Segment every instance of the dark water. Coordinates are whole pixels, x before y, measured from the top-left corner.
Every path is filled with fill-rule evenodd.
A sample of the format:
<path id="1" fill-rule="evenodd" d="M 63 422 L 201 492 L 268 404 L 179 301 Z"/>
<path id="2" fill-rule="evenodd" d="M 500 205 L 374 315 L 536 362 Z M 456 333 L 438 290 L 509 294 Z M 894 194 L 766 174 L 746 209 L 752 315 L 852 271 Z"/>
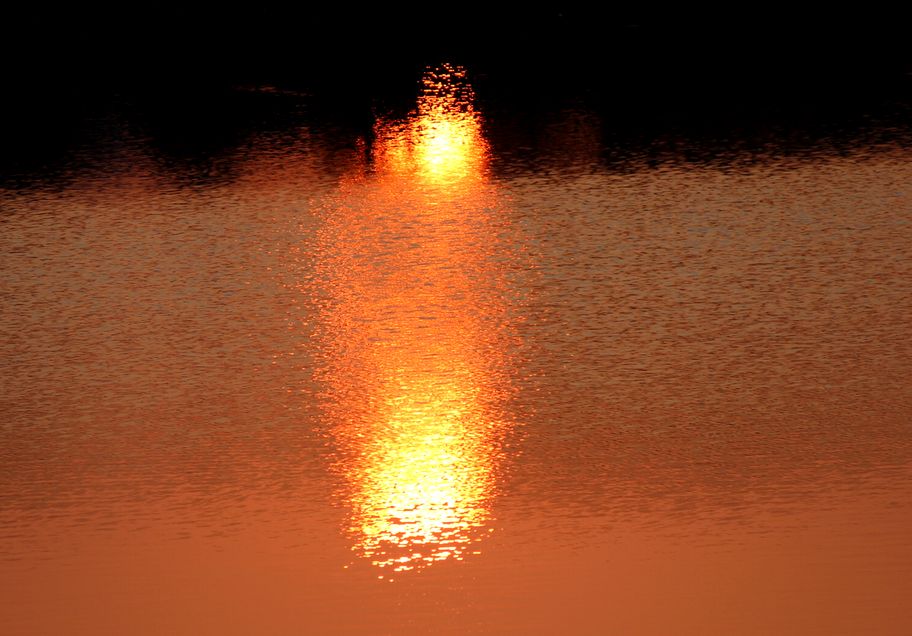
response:
<path id="1" fill-rule="evenodd" d="M 442 66 L 426 74 L 415 96 L 359 114 L 305 93 L 267 85 L 240 86 L 213 99 L 110 100 L 70 122 L 41 118 L 46 135 L 19 129 L 0 192 L 0 403 L 3 431 L 0 468 L 0 612 L 4 633 L 354 633 L 907 634 L 912 627 L 908 601 L 912 571 L 912 350 L 912 156 L 903 108 L 819 121 L 810 110 L 795 119 L 650 126 L 620 119 L 603 101 L 568 98 L 521 104 L 477 95 L 460 67 Z"/>

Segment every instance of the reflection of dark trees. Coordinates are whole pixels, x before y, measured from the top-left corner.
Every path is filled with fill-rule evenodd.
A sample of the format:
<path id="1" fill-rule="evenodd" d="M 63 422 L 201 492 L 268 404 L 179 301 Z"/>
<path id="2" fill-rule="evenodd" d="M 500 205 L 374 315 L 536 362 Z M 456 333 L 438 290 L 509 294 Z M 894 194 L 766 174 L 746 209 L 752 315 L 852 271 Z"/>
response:
<path id="1" fill-rule="evenodd" d="M 488 98 L 482 109 L 486 116 L 486 132 L 492 145 L 495 171 L 510 166 L 536 167 L 552 169 L 577 165 L 597 165 L 620 172 L 671 163 L 735 167 L 766 161 L 771 157 L 787 157 L 794 160 L 814 159 L 822 153 L 838 155 L 862 150 L 876 152 L 878 148 L 894 148 L 908 144 L 912 120 L 912 107 L 902 100 L 884 99 L 853 108 L 840 104 L 833 107 L 801 105 L 788 109 L 763 109 L 720 116 L 716 113 L 670 112 L 654 117 L 636 113 L 623 114 L 593 98 L 571 93 L 561 96 L 551 93 L 547 104 L 524 101 L 517 96 L 496 100 Z"/>
<path id="2" fill-rule="evenodd" d="M 39 173 L 43 179 L 58 180 L 62 178 L 68 162 L 78 147 L 82 118 L 81 107 L 65 93 L 41 99 L 34 95 L 8 97 L 5 110 L 0 118 L 0 187 L 20 187 L 30 184 Z"/>
<path id="3" fill-rule="evenodd" d="M 123 144 L 136 144 L 177 183 L 204 185 L 233 179 L 258 138 L 269 137 L 272 143 L 298 144 L 303 130 L 320 138 L 310 151 L 322 153 L 327 171 L 332 172 L 335 153 L 358 151 L 369 162 L 375 116 L 404 116 L 415 99 L 417 84 L 391 85 L 382 90 L 321 88 L 304 90 L 292 83 L 275 85 L 257 84 L 217 87 L 158 86 L 118 91 L 68 87 L 34 92 L 7 104 L 7 113 L 0 123 L 0 185 L 16 188 L 39 182 L 65 185 L 74 172 L 112 173 L 130 169 Z M 797 103 L 788 108 L 760 108 L 727 113 L 679 109 L 670 104 L 663 113 L 623 111 L 582 87 L 547 90 L 534 84 L 512 91 L 499 90 L 498 76 L 488 74 L 478 92 L 479 107 L 484 116 L 485 133 L 492 145 L 495 172 L 502 164 L 557 167 L 582 164 L 603 166 L 620 171 L 665 163 L 741 165 L 773 156 L 814 157 L 822 150 L 836 153 L 907 143 L 912 109 L 901 100 L 874 94 L 866 103 Z M 513 80 L 505 70 L 505 83 Z"/>
<path id="4" fill-rule="evenodd" d="M 269 128 L 270 105 L 250 94 L 228 90 L 201 90 L 168 87 L 156 92 L 137 95 L 131 106 L 131 121 L 136 132 L 144 139 L 149 151 L 162 170 L 181 183 L 194 184 L 218 183 L 232 178 L 234 171 L 234 155 L 260 127 Z"/>
<path id="5" fill-rule="evenodd" d="M 904 20 L 861 12 L 811 21 L 758 16 L 724 25 L 695 15 L 645 17 L 624 9 L 583 9 L 572 4 L 514 11 L 485 9 L 484 14 L 423 7 L 420 15 L 404 16 L 384 6 L 356 12 L 346 7 L 283 6 L 267 2 L 245 7 L 140 5 L 115 11 L 76 6 L 53 10 L 6 8 L 2 16 L 9 31 L 0 43 L 3 59 L 14 60 L 5 79 L 0 162 L 3 183 L 27 183 L 36 176 L 60 180 L 69 161 L 88 146 L 102 146 L 94 103 L 117 103 L 132 132 L 147 142 L 162 166 L 192 183 L 230 179 L 237 159 L 252 136 L 307 125 L 328 133 L 325 141 L 352 149 L 361 139 L 369 159 L 374 114 L 401 116 L 413 106 L 422 67 L 446 59 L 468 66 L 496 153 L 518 148 L 559 158 L 562 139 L 586 140 L 585 153 L 601 152 L 606 163 L 621 166 L 632 157 L 659 162 L 668 159 L 702 162 L 717 157 L 761 151 L 798 152 L 819 143 L 880 143 L 859 130 L 899 128 L 876 120 L 884 104 L 906 101 L 912 60 L 905 48 Z M 561 112 L 589 112 L 581 130 Z M 273 94 L 231 91 L 236 86 L 280 88 Z"/>
<path id="6" fill-rule="evenodd" d="M 404 115 L 417 89 L 410 87 L 400 96 L 355 95 L 333 91 L 307 94 L 292 90 L 258 90 L 255 85 L 241 90 L 170 90 L 132 95 L 94 94 L 89 97 L 63 90 L 58 94 L 33 94 L 8 110 L 0 125 L 0 185 L 20 188 L 36 181 L 66 183 L 70 172 L 92 165 L 96 171 L 117 170 L 117 146 L 123 144 L 122 134 L 144 145 L 165 172 L 185 183 L 213 183 L 232 178 L 250 143 L 260 135 L 293 139 L 297 130 L 306 127 L 321 134 L 319 151 L 327 151 L 326 161 L 332 163 L 332 152 L 362 148 L 368 161 L 375 113 Z M 841 104 L 829 108 L 808 106 L 719 116 L 679 112 L 653 118 L 619 114 L 593 97 L 579 96 L 576 92 L 550 93 L 545 103 L 535 101 L 534 86 L 525 95 L 479 95 L 495 162 L 543 162 L 552 167 L 597 162 L 617 170 L 673 162 L 726 165 L 761 160 L 769 156 L 813 157 L 821 148 L 834 153 L 906 142 L 912 110 L 900 100 L 883 100 L 854 109 Z"/>
<path id="7" fill-rule="evenodd" d="M 179 185 L 204 186 L 232 180 L 261 137 L 269 138 L 271 151 L 300 145 L 310 129 L 318 129 L 321 141 L 308 150 L 323 155 L 327 172 L 332 172 L 335 152 L 351 152 L 360 140 L 369 142 L 373 121 L 370 105 L 366 100 L 337 110 L 337 97 L 309 97 L 302 92 L 254 84 L 249 86 L 201 87 L 160 86 L 116 91 L 68 87 L 57 92 L 34 93 L 21 99 L 14 110 L 10 107 L 0 126 L 4 143 L 0 149 L 0 186 L 23 188 L 38 185 L 64 187 L 75 177 L 102 176 L 135 170 L 137 154 L 152 160 L 159 173 Z"/>

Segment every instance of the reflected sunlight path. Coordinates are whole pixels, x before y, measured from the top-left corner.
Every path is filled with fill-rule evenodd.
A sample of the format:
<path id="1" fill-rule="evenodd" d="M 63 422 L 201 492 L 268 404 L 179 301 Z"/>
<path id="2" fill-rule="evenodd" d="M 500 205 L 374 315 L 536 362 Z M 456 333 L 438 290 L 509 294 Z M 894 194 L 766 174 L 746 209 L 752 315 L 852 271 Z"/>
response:
<path id="1" fill-rule="evenodd" d="M 505 276 L 505 253 L 499 252 L 497 236 L 506 223 L 496 190 L 486 177 L 487 146 L 482 134 L 480 117 L 472 105 L 472 92 L 461 69 L 445 66 L 425 74 L 416 111 L 405 121 L 380 121 L 376 126 L 371 166 L 343 181 L 336 197 L 325 203 L 325 221 L 318 238 L 317 272 L 320 324 L 318 334 L 325 408 L 338 459 L 336 466 L 347 484 L 344 499 L 351 508 L 350 528 L 355 551 L 380 567 L 402 572 L 447 559 L 463 559 L 490 529 L 492 499 L 497 492 L 499 455 L 510 423 L 502 408 L 508 395 L 509 291 Z"/>

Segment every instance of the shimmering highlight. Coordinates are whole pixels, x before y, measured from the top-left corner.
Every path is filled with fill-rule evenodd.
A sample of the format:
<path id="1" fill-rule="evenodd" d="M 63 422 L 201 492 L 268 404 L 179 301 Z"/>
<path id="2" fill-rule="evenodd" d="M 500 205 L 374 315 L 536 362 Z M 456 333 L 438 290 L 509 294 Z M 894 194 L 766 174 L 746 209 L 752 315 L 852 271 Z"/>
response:
<path id="1" fill-rule="evenodd" d="M 471 543 L 484 534 L 495 489 L 498 446 L 506 426 L 497 406 L 507 391 L 502 373 L 505 305 L 503 271 L 486 236 L 498 218 L 498 194 L 483 174 L 487 149 L 462 71 L 448 66 L 426 74 L 417 110 L 406 122 L 387 121 L 377 124 L 373 172 L 357 175 L 342 185 L 343 199 L 328 202 L 320 244 L 320 282 L 329 300 L 321 313 L 327 405 L 334 436 L 346 459 L 338 464 L 350 485 L 351 533 L 357 551 L 378 566 L 401 571 L 452 558 L 463 559 Z"/>

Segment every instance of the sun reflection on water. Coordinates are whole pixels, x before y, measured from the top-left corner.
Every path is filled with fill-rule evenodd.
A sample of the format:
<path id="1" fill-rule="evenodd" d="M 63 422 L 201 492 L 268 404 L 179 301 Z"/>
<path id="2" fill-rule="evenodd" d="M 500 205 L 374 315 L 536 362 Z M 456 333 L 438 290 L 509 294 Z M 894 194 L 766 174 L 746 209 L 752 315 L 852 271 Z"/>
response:
<path id="1" fill-rule="evenodd" d="M 510 390 L 506 378 L 510 315 L 503 254 L 497 254 L 496 228 L 504 226 L 502 202 L 486 174 L 487 148 L 463 70 L 446 65 L 425 75 L 417 109 L 407 121 L 381 121 L 376 125 L 373 168 L 345 179 L 336 198 L 326 204 L 325 226 L 320 230 L 317 275 L 324 298 L 320 313 L 326 409 L 346 486 L 345 500 L 351 508 L 349 532 L 356 552 L 380 567 L 396 571 L 414 570 L 438 561 L 464 558 L 475 542 L 490 531 L 492 498 L 496 495 L 500 451 L 509 425 L 503 407 Z"/>
<path id="2" fill-rule="evenodd" d="M 472 183 L 484 180 L 488 148 L 482 133 L 480 118 L 473 105 L 474 95 L 463 70 L 446 65 L 439 69 L 425 73 L 415 115 L 404 123 L 381 121 L 375 129 L 382 146 L 377 158 L 388 173 L 411 176 L 423 185 L 454 190 L 450 194 L 464 196 Z"/>

